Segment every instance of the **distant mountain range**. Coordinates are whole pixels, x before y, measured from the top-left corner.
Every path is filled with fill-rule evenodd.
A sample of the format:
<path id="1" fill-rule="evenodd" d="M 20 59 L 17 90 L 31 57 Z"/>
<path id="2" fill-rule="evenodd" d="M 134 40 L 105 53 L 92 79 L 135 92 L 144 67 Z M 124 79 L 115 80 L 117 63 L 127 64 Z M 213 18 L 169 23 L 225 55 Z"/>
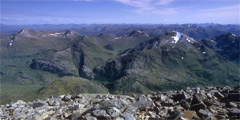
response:
<path id="1" fill-rule="evenodd" d="M 62 94 L 82 92 L 97 93 L 120 93 L 124 94 L 133 93 L 142 93 L 154 91 L 184 88 L 188 86 L 197 86 L 234 85 L 240 83 L 239 68 L 239 36 L 234 33 L 228 33 L 219 30 L 211 29 L 212 24 L 206 27 L 202 27 L 198 25 L 187 24 L 185 25 L 168 25 L 170 26 L 160 25 L 153 28 L 148 25 L 141 27 L 141 25 L 129 26 L 129 28 L 124 30 L 128 25 L 106 25 L 105 30 L 98 30 L 104 26 L 93 25 L 86 27 L 86 32 L 95 29 L 96 32 L 101 34 L 85 35 L 93 32 L 81 34 L 81 29 L 69 30 L 54 32 L 54 31 L 23 29 L 13 34 L 1 34 L 1 67 L 0 71 L 1 81 L 1 103 L 18 99 L 30 100 L 37 97 L 44 97 L 52 95 L 54 96 Z M 113 31 L 109 35 L 109 31 Z M 205 37 L 205 39 L 199 39 Z"/>
<path id="2" fill-rule="evenodd" d="M 228 32 L 238 35 L 240 34 L 240 30 L 239 29 L 240 25 L 236 25 L 232 24 L 227 25 L 215 24 L 211 23 L 208 23 L 204 24 L 62 24 L 56 25 L 52 24 L 34 25 L 7 25 L 1 24 L 1 33 L 7 34 L 11 34 L 15 33 L 19 31 L 23 28 L 27 29 L 40 30 L 45 30 L 57 32 L 62 31 L 69 29 L 73 30 L 82 35 L 94 35 L 104 33 L 106 34 L 119 35 L 121 36 L 129 33 L 135 30 L 139 30 L 147 33 L 153 35 L 157 36 L 161 34 L 163 35 L 164 33 L 174 31 L 178 31 L 198 40 L 206 38 L 210 38 L 215 37 Z"/>

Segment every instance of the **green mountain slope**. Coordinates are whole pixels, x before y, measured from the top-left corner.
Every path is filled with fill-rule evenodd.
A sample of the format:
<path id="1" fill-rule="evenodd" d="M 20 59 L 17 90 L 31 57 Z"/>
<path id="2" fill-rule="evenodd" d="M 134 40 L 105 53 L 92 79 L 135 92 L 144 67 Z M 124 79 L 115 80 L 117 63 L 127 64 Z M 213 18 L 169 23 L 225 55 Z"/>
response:
<path id="1" fill-rule="evenodd" d="M 126 48 L 129 48 L 149 39 L 149 37 L 145 33 L 129 35 L 120 38 L 115 36 L 102 34 L 98 35 L 81 36 L 73 31 L 69 30 L 61 32 L 38 31 L 26 29 L 24 29 L 15 34 L 9 35 L 2 34 L 0 39 L 1 43 L 0 51 L 1 59 L 0 75 L 1 81 L 1 91 L 0 97 L 2 98 L 1 101 L 3 103 L 17 99 L 31 100 L 37 95 L 37 91 L 41 88 L 46 86 L 56 80 L 58 80 L 65 76 L 70 76 L 81 77 L 89 79 L 93 79 L 92 69 L 93 69 L 97 66 L 104 64 L 108 59 L 112 58 L 116 58 L 118 54 Z M 113 47 L 113 50 L 106 49 L 104 45 L 109 45 Z M 29 97 L 22 96 L 29 93 Z M 27 86 L 39 86 L 37 87 L 29 87 Z M 3 92 L 5 91 L 12 91 L 10 92 Z"/>
<path id="2" fill-rule="evenodd" d="M 106 93 L 108 92 L 106 88 L 104 86 L 100 85 L 97 84 L 90 81 L 89 80 L 77 77 L 63 77 L 51 83 L 39 91 L 39 92 L 38 96 L 42 98 L 44 97 L 55 96 L 66 94 L 86 93 Z"/>
<path id="3" fill-rule="evenodd" d="M 211 39 L 205 39 L 201 40 L 202 43 L 216 52 L 221 55 L 228 60 L 239 65 L 240 61 L 240 55 L 239 50 L 240 52 L 239 45 L 240 47 L 239 40 L 240 42 L 240 37 L 230 33 L 226 33 L 228 34 L 224 34 Z"/>
<path id="4" fill-rule="evenodd" d="M 99 81 L 103 81 L 110 90 L 115 93 L 121 93 L 138 92 L 140 93 L 150 91 L 154 91 L 172 89 L 178 89 L 190 86 L 222 85 L 233 85 L 239 82 L 240 78 L 238 68 L 233 64 L 225 59 L 221 56 L 205 46 L 201 44 L 197 41 L 183 34 L 176 32 L 172 32 L 166 34 L 163 36 L 155 38 L 140 44 L 134 48 L 123 53 L 121 56 L 114 60 L 108 60 L 104 66 L 95 67 L 94 71 L 95 75 L 95 79 Z"/>

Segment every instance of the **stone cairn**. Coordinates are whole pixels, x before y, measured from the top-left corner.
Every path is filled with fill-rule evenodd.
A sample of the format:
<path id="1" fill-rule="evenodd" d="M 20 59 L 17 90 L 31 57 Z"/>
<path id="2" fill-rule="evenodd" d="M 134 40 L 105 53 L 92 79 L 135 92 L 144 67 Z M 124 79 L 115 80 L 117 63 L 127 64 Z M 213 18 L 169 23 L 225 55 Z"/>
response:
<path id="1" fill-rule="evenodd" d="M 240 119 L 240 87 L 231 87 L 227 86 L 225 87 L 207 87 L 203 89 L 197 88 L 188 88 L 184 90 L 176 91 L 159 92 L 155 92 L 143 95 L 134 95 L 130 96 L 124 95 L 98 95 L 94 97 L 89 97 L 91 96 L 86 94 L 64 95 L 56 97 L 50 97 L 43 100 L 38 99 L 27 103 L 21 100 L 19 100 L 10 104 L 2 105 L 0 107 L 0 120 L 57 120 L 61 119 L 82 120 L 166 120 L 217 120 Z"/>

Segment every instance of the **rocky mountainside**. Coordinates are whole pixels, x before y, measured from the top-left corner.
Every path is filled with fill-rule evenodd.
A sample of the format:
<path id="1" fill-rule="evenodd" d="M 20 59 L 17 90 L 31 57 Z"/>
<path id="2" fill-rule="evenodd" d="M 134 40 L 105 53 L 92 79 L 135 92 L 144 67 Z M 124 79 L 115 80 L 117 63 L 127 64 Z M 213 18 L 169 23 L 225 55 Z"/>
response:
<path id="1" fill-rule="evenodd" d="M 124 95 L 100 95 L 92 96 L 85 94 L 63 95 L 56 97 L 51 97 L 43 99 L 37 99 L 31 102 L 27 103 L 21 100 L 19 100 L 10 104 L 2 105 L 0 107 L 0 119 L 4 120 L 11 119 L 40 120 L 52 120 L 61 119 L 84 120 L 157 120 L 201 120 L 236 119 L 240 119 L 240 98 L 240 90 L 239 86 L 235 87 L 209 87 L 201 89 L 199 88 L 189 88 L 182 90 L 176 91 L 158 92 L 140 95 L 134 95 L 130 96 Z"/>
<path id="2" fill-rule="evenodd" d="M 239 82 L 239 67 L 231 63 L 225 55 L 204 43 L 193 38 L 183 33 L 175 31 L 168 32 L 163 35 L 160 34 L 156 35 L 136 29 L 123 35 L 106 34 L 104 33 L 93 35 L 82 35 L 72 30 L 68 30 L 56 32 L 44 31 L 39 31 L 27 29 L 23 29 L 15 34 L 9 35 L 1 34 L 1 45 L 0 49 L 1 59 L 1 67 L 0 71 L 1 83 L 1 92 L 0 99 L 1 104 L 6 103 L 21 98 L 24 100 L 31 100 L 49 95 L 57 95 L 70 93 L 73 94 L 77 92 L 102 93 L 110 92 L 111 93 L 144 93 L 154 91 L 173 89 L 184 89 L 186 85 L 191 86 L 228 85 L 234 85 Z M 196 25 L 185 24 L 182 28 L 203 29 Z M 224 46 L 226 44 L 217 44 L 216 47 Z M 126 32 L 136 27 L 131 27 L 123 32 Z M 224 41 L 229 37 L 223 37 L 220 41 Z M 239 42 L 239 37 L 234 40 Z M 237 49 L 229 49 L 228 54 L 232 50 Z M 234 44 L 237 48 L 240 45 Z M 168 30 L 172 30 L 170 26 Z"/>
<path id="3" fill-rule="evenodd" d="M 226 34 L 224 34 L 211 39 L 205 39 L 201 40 L 202 43 L 216 52 L 221 55 L 228 60 L 233 62 L 239 65 L 240 61 L 239 44 L 240 37 L 235 35 L 236 34 L 228 33 Z"/>
<path id="4" fill-rule="evenodd" d="M 212 50 L 194 39 L 187 36 L 187 35 L 177 32 L 170 32 L 162 36 L 151 39 L 138 45 L 134 48 L 128 50 L 122 53 L 118 58 L 107 61 L 104 66 L 101 66 L 94 68 L 95 80 L 102 81 L 106 82 L 106 87 L 114 93 L 123 93 L 136 92 L 141 93 L 151 91 L 156 91 L 170 89 L 178 89 L 182 88 L 187 85 L 192 86 L 227 85 L 225 84 L 231 85 L 239 83 L 240 78 L 239 74 L 238 69 L 235 65 L 228 61 L 223 57 L 216 53 Z"/>
<path id="5" fill-rule="evenodd" d="M 1 87 L 1 103 L 14 100 L 18 98 L 27 98 L 23 100 L 33 99 L 37 95 L 39 90 L 54 81 L 62 79 L 61 77 L 68 76 L 83 77 L 78 79 L 86 78 L 89 79 L 93 79 L 92 69 L 100 65 L 104 64 L 107 60 L 111 58 L 115 58 L 119 53 L 127 49 L 151 38 L 145 33 L 120 36 L 116 36 L 105 34 L 83 36 L 71 30 L 68 30 L 60 32 L 38 31 L 26 29 L 23 29 L 15 34 L 9 35 L 1 34 L 1 46 L 0 50 L 1 58 L 1 68 L 0 73 L 2 86 Z M 113 49 L 111 50 L 105 46 L 109 46 Z M 27 93 L 29 97 L 24 97 Z M 68 77 L 63 78 L 68 80 Z M 34 87 L 28 87 L 30 86 L 36 86 Z M 88 91 L 87 89 L 82 91 Z"/>

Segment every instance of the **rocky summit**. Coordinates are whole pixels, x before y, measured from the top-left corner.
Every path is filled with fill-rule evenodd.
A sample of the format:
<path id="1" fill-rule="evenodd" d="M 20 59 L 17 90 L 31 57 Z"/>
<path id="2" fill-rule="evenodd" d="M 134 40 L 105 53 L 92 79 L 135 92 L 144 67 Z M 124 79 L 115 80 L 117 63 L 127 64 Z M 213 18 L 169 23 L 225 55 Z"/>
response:
<path id="1" fill-rule="evenodd" d="M 225 87 L 188 88 L 186 89 L 177 91 L 155 92 L 139 95 L 92 95 L 86 94 L 64 95 L 56 97 L 50 97 L 42 100 L 38 99 L 27 103 L 21 100 L 0 106 L 0 119 L 5 120 L 13 119 L 18 120 L 26 119 L 27 120 L 51 120 L 62 119 L 85 120 L 163 120 L 167 119 L 176 120 L 198 120 L 202 119 L 206 120 L 229 119 L 240 119 L 240 86 L 232 87 L 227 86 Z"/>

